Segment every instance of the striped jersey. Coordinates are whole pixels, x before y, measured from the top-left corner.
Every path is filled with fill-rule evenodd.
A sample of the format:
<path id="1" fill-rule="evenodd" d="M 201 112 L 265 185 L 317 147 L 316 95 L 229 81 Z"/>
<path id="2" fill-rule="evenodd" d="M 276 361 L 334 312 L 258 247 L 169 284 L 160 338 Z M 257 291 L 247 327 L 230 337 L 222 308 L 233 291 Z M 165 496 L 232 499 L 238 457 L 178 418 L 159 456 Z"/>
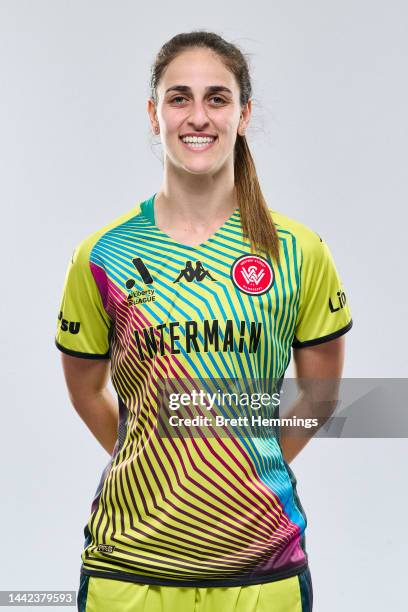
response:
<path id="1" fill-rule="evenodd" d="M 239 209 L 208 239 L 196 247 L 180 244 L 155 225 L 154 195 L 79 242 L 68 264 L 57 323 L 56 346 L 69 355 L 90 359 L 110 359 L 111 382 L 118 398 L 118 437 L 112 455 L 101 476 L 91 506 L 82 555 L 83 574 L 158 585 L 229 586 L 262 583 L 299 574 L 309 565 L 305 544 L 306 516 L 296 490 L 296 479 L 282 453 L 279 434 L 266 417 L 278 415 L 275 398 L 291 358 L 291 350 L 329 341 L 347 332 L 353 323 L 342 283 L 327 244 L 309 227 L 277 211 L 270 210 L 279 237 L 280 263 L 251 251 L 249 241 L 243 235 Z M 259 401 L 261 384 L 265 400 L 260 408 Z"/>

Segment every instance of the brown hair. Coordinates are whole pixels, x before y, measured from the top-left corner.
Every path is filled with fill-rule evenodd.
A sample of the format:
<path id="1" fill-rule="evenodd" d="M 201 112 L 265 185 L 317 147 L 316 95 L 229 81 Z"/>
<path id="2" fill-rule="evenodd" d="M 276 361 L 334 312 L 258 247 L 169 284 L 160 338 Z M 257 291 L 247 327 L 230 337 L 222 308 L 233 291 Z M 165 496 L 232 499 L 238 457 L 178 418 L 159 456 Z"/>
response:
<path id="1" fill-rule="evenodd" d="M 234 152 L 234 171 L 235 191 L 241 217 L 243 233 L 250 241 L 251 251 L 255 252 L 259 250 L 268 253 L 279 263 L 279 240 L 274 222 L 261 190 L 254 162 L 245 136 L 237 135 Z M 173 37 L 162 46 L 157 55 L 151 70 L 151 97 L 157 105 L 157 87 L 164 71 L 173 59 L 188 48 L 197 47 L 209 48 L 216 53 L 224 64 L 234 75 L 240 89 L 240 102 L 242 107 L 251 99 L 252 89 L 247 60 L 239 48 L 215 33 L 202 30 L 196 30 L 186 33 L 181 33 Z"/>

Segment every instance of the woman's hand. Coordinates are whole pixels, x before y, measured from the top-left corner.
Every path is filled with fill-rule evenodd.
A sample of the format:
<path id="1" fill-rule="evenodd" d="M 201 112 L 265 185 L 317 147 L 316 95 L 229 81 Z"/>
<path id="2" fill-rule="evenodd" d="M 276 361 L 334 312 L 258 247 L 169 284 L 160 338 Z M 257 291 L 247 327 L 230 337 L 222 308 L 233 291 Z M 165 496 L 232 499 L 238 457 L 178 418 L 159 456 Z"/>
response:
<path id="1" fill-rule="evenodd" d="M 310 418 L 320 417 L 319 422 L 320 426 L 324 424 L 324 419 L 329 417 L 336 407 L 337 390 L 340 383 L 343 368 L 345 351 L 345 336 L 343 335 L 335 339 L 313 346 L 293 349 L 296 378 L 298 379 L 300 395 L 289 411 L 280 417 L 288 418 L 292 416 Z M 313 436 L 316 432 L 316 428 L 310 429 L 300 428 L 301 434 L 298 429 L 295 433 L 292 428 L 291 435 L 286 435 L 282 432 L 280 437 L 282 452 L 287 464 L 294 458 Z"/>

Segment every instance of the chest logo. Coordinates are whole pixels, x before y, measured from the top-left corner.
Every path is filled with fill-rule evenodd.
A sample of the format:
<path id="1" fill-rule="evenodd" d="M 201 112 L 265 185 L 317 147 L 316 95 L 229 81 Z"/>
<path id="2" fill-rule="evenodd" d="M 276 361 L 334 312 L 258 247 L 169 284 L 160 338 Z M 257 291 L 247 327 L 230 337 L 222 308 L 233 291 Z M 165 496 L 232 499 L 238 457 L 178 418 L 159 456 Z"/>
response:
<path id="1" fill-rule="evenodd" d="M 126 281 L 125 285 L 129 292 L 126 300 L 127 306 L 151 302 L 155 301 L 156 297 L 154 288 L 150 289 L 134 289 L 136 282 L 134 278 L 130 278 Z M 153 283 L 153 279 L 148 269 L 140 257 L 137 257 L 131 260 L 133 264 L 146 286 Z"/>
<path id="2" fill-rule="evenodd" d="M 194 267 L 191 260 L 188 260 L 183 270 L 181 270 L 177 278 L 172 282 L 179 282 L 183 277 L 187 282 L 191 282 L 195 280 L 200 282 L 207 278 L 211 280 L 216 281 L 216 279 L 212 277 L 209 271 L 205 269 L 200 261 L 196 261 Z"/>
<path id="3" fill-rule="evenodd" d="M 144 263 L 140 257 L 132 259 L 132 262 L 145 284 L 149 284 L 153 283 L 153 279 L 151 276 L 149 271 Z M 135 284 L 135 279 L 131 278 L 126 281 L 126 287 L 131 290 Z"/>
<path id="4" fill-rule="evenodd" d="M 263 257 L 256 255 L 245 255 L 237 258 L 232 264 L 230 272 L 231 280 L 238 289 L 244 293 L 251 295 L 261 295 L 270 289 L 273 284 L 275 277 L 273 269 L 270 263 Z"/>

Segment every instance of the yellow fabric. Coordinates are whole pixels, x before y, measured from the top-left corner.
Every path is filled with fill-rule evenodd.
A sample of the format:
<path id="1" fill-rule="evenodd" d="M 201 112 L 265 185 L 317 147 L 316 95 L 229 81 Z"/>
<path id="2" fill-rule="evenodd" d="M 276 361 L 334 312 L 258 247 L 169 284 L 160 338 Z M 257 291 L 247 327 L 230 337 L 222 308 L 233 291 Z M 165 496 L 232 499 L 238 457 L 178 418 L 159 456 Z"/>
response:
<path id="1" fill-rule="evenodd" d="M 87 260 L 89 247 L 85 242 L 76 247 L 66 272 L 63 294 L 60 305 L 60 311 L 57 328 L 56 341 L 66 349 L 79 353 L 101 355 L 107 355 L 109 348 L 109 336 L 110 320 L 104 309 L 100 295 Z"/>
<path id="2" fill-rule="evenodd" d="M 301 245 L 300 301 L 295 330 L 295 337 L 297 344 L 316 340 L 337 332 L 349 325 L 352 319 L 349 305 L 342 280 L 336 266 L 330 249 L 326 242 L 315 232 L 308 227 L 278 213 L 274 213 L 274 218 L 278 224 L 284 218 L 287 229 L 295 231 Z"/>
<path id="3" fill-rule="evenodd" d="M 160 586 L 134 583 L 91 576 L 89 580 L 85 612 L 92 612 L 302 612 L 301 595 L 298 576 L 257 585 L 252 585 L 232 587 L 194 587 Z"/>
<path id="4" fill-rule="evenodd" d="M 99 230 L 90 234 L 80 242 L 76 246 L 66 269 L 64 284 L 60 302 L 55 341 L 67 351 L 71 351 L 78 355 L 102 357 L 108 358 L 109 348 L 109 333 L 112 323 L 103 305 L 101 296 L 91 271 L 89 258 L 92 248 L 102 235 L 110 229 L 126 221 L 135 214 L 135 208 L 119 216 Z"/>

